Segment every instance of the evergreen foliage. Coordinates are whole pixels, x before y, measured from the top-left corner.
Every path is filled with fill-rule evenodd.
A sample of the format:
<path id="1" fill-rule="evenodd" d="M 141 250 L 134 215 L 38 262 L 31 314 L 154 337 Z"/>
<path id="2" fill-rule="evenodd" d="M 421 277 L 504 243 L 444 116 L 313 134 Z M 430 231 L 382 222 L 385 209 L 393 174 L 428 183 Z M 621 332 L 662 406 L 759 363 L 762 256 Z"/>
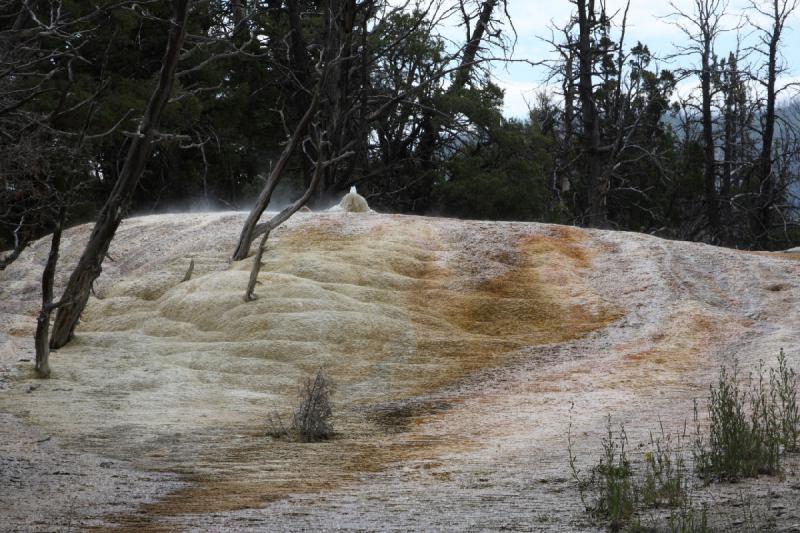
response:
<path id="1" fill-rule="evenodd" d="M 779 108 L 771 166 L 764 164 L 761 132 L 767 119 L 764 98 L 747 82 L 753 71 L 735 52 L 712 59 L 716 193 L 720 212 L 719 229 L 708 224 L 704 167 L 708 156 L 695 101 L 676 95 L 677 78 L 689 74 L 664 70 L 645 44 L 624 42 L 620 14 L 593 13 L 586 19 L 592 80 L 591 97 L 598 139 L 588 146 L 580 90 L 577 17 L 564 25 L 562 38 L 551 43 L 564 59 L 552 65 L 552 93 L 538 95 L 527 118 L 502 117 L 503 90 L 492 82 L 490 56 L 500 53 L 510 30 L 502 9 L 489 10 L 488 31 L 478 37 L 475 61 L 457 68 L 471 50 L 444 37 L 426 4 L 399 10 L 375 0 L 358 4 L 349 37 L 354 54 L 336 90 L 341 102 L 322 100 L 323 114 L 331 115 L 330 130 L 355 143 L 356 157 L 328 168 L 312 201 L 318 208 L 331 204 L 355 184 L 376 210 L 485 219 L 530 220 L 602 226 L 745 247 L 783 248 L 796 245 L 799 139 L 794 130 L 793 107 Z M 57 31 L 43 32 L 26 13 L 20 0 L 8 0 L 0 10 L 0 135 L 0 249 L 12 249 L 49 232 L 59 203 L 68 203 L 67 225 L 92 220 L 116 181 L 123 159 L 157 79 L 167 35 L 168 2 L 104 0 L 90 2 L 63 0 L 59 19 L 50 21 Z M 251 204 L 309 101 L 309 88 L 326 34 L 319 15 L 328 3 L 312 0 L 255 2 L 216 0 L 194 3 L 176 88 L 162 119 L 161 133 L 129 210 L 138 213 L 191 208 L 245 208 Z M 292 200 L 311 181 L 307 154 L 298 149 L 288 167 L 275 203 Z M 465 3 L 474 24 L 485 12 L 486 2 Z M 49 13 L 48 2 L 25 2 L 41 18 Z"/>

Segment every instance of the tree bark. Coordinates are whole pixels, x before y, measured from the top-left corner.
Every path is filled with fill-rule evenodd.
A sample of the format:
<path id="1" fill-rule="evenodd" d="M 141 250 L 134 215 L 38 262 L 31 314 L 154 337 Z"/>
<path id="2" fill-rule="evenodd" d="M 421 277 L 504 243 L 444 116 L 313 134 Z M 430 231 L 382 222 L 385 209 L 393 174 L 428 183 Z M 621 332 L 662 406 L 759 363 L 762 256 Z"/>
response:
<path id="1" fill-rule="evenodd" d="M 25 222 L 25 215 L 23 215 L 13 233 L 14 237 L 14 245 L 12 250 L 6 255 L 0 259 L 0 270 L 3 270 L 17 259 L 28 244 L 30 239 L 25 233 L 20 237 L 21 231 Z"/>
<path id="2" fill-rule="evenodd" d="M 602 167 L 600 159 L 600 129 L 593 89 L 593 72 L 594 64 L 591 41 L 592 26 L 595 15 L 594 0 L 577 0 L 579 33 L 578 48 L 579 71 L 578 90 L 581 107 L 582 135 L 584 155 L 583 162 L 583 168 L 587 215 L 587 221 L 590 226 L 599 227 L 606 226 L 606 219 L 604 195 L 600 181 Z"/>
<path id="3" fill-rule="evenodd" d="M 707 217 L 712 239 L 717 239 L 720 226 L 718 200 L 716 186 L 716 166 L 713 123 L 711 85 L 712 81 L 711 64 L 711 51 L 712 39 L 711 35 L 705 35 L 703 40 L 701 82 L 701 96 L 703 140 L 704 146 L 704 191 Z"/>
<path id="4" fill-rule="evenodd" d="M 243 44 L 249 37 L 248 24 L 246 24 L 246 0 L 230 0 L 231 12 L 233 24 L 233 29 L 232 36 L 237 44 Z"/>
<path id="5" fill-rule="evenodd" d="M 762 246 L 767 244 L 772 220 L 772 213 L 775 200 L 775 185 L 772 168 L 772 157 L 776 115 L 776 88 L 778 47 L 780 40 L 783 22 L 779 8 L 779 0 L 773 0 L 774 13 L 773 26 L 769 41 L 766 89 L 766 112 L 763 120 L 762 145 L 759 161 L 759 195 L 756 231 L 756 242 Z"/>
<path id="6" fill-rule="evenodd" d="M 574 100 L 573 56 L 571 46 L 564 64 L 564 80 L 562 85 L 564 97 L 564 131 L 562 149 L 562 158 L 567 161 L 571 159 L 570 154 L 572 150 L 573 142 Z M 571 187 L 569 170 L 570 166 L 566 166 L 562 169 L 559 186 L 559 191 L 561 195 L 567 193 Z"/>
<path id="7" fill-rule="evenodd" d="M 470 39 L 465 47 L 463 56 L 452 87 L 454 91 L 462 89 L 469 80 L 479 48 L 490 21 L 498 0 L 485 0 L 482 5 L 479 17 Z"/>
<path id="8" fill-rule="evenodd" d="M 297 84 L 290 84 L 286 96 L 292 111 L 294 120 L 300 120 L 310 106 L 312 97 L 309 91 L 313 85 L 313 75 L 312 66 L 307 55 L 307 42 L 303 30 L 302 19 L 299 5 L 297 0 L 288 0 L 286 9 L 290 28 L 289 43 L 289 68 L 293 73 Z M 313 172 L 306 157 L 301 159 L 301 167 L 306 187 L 311 182 Z"/>
<path id="9" fill-rule="evenodd" d="M 358 133 L 352 129 L 354 118 L 349 116 L 354 102 L 350 100 L 352 92 L 351 75 L 358 73 L 351 71 L 356 56 L 353 44 L 353 34 L 359 9 L 369 6 L 367 1 L 360 5 L 354 0 L 328 0 L 329 8 L 326 12 L 325 23 L 326 29 L 323 48 L 325 71 L 321 84 L 322 104 L 321 122 L 324 130 L 334 152 L 346 146 L 351 139 L 358 139 Z M 333 191 L 341 188 L 342 184 L 340 180 L 345 174 L 338 172 L 336 164 L 331 164 L 324 169 L 321 186 L 324 191 Z"/>
<path id="10" fill-rule="evenodd" d="M 34 339 L 36 357 L 35 362 L 35 372 L 39 378 L 49 378 L 51 371 L 49 365 L 49 358 L 50 348 L 48 342 L 49 338 L 50 322 L 51 313 L 55 307 L 53 303 L 53 291 L 56 266 L 58 261 L 62 231 L 66 213 L 66 209 L 63 205 L 60 209 L 56 226 L 51 238 L 50 248 L 46 264 L 43 271 L 41 284 L 42 290 L 42 304 L 37 319 L 37 326 Z"/>
<path id="11" fill-rule="evenodd" d="M 498 0 L 485 0 L 482 5 L 476 25 L 464 47 L 464 51 L 452 84 L 447 88 L 447 94 L 452 95 L 463 89 L 471 78 L 477 55 Z M 422 126 L 419 136 L 418 148 L 415 157 L 420 163 L 420 171 L 428 177 L 422 185 L 428 196 L 433 187 L 435 163 L 434 156 L 438 148 L 439 134 L 437 130 L 437 124 L 431 111 L 423 111 Z M 445 107 L 444 112 L 451 113 L 451 109 Z"/>
<path id="12" fill-rule="evenodd" d="M 132 141 L 119 177 L 106 203 L 101 210 L 89 240 L 79 261 L 69 280 L 62 299 L 69 302 L 59 309 L 53 328 L 50 347 L 57 350 L 71 339 L 80 316 L 88 300 L 92 285 L 102 271 L 102 263 L 123 216 L 126 207 L 137 185 L 152 150 L 152 143 L 163 111 L 169 99 L 174 82 L 175 74 L 186 32 L 189 0 L 173 0 L 173 17 L 158 84 L 151 96 L 136 136 Z"/>

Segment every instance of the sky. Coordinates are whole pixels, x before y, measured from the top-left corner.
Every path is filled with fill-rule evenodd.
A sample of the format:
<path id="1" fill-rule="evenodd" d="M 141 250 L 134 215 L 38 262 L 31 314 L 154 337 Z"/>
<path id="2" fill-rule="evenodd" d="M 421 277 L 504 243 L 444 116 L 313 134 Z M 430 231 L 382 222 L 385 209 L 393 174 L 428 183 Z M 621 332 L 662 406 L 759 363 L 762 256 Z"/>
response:
<path id="1" fill-rule="evenodd" d="M 518 38 L 513 58 L 537 61 L 552 58 L 551 46 L 540 38 L 550 36 L 549 25 L 561 25 L 568 20 L 575 6 L 567 0 L 508 0 L 509 13 L 517 30 Z M 632 0 L 628 16 L 627 48 L 640 41 L 649 46 L 651 52 L 659 56 L 667 56 L 675 51 L 674 44 L 686 39 L 680 31 L 663 18 L 673 10 L 665 0 Z M 526 100 L 532 102 L 536 92 L 542 89 L 546 70 L 521 63 L 512 63 L 505 65 L 497 65 L 495 69 L 496 82 L 506 90 L 505 115 L 511 117 L 526 117 L 528 107 Z M 789 70 L 784 81 L 800 77 L 800 8 L 789 20 L 783 39 L 783 55 Z M 730 0 L 726 24 L 734 28 L 745 13 L 746 0 Z M 716 51 L 719 56 L 727 56 L 728 52 L 736 49 L 736 37 L 733 31 L 722 36 L 717 42 Z M 664 63 L 661 68 L 675 68 L 691 65 L 694 58 L 686 59 L 674 59 L 670 64 Z M 607 0 L 607 10 L 611 12 L 624 8 L 625 0 Z M 674 0 L 675 5 L 683 11 L 692 12 L 693 0 Z M 687 90 L 694 80 L 687 80 L 679 90 Z M 744 42 L 752 43 L 755 37 L 751 34 Z"/>

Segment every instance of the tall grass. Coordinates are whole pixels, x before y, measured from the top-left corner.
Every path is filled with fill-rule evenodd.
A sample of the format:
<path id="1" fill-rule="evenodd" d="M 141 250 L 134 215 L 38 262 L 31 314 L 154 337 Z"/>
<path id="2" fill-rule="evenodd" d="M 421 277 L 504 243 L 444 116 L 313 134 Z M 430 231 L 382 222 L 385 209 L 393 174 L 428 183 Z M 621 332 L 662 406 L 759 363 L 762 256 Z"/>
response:
<path id="1" fill-rule="evenodd" d="M 695 403 L 695 458 L 696 468 L 700 476 L 707 480 L 731 480 L 781 472 L 784 453 L 797 449 L 800 424 L 797 401 L 797 382 L 795 371 L 789 367 L 784 352 L 780 350 L 777 367 L 765 372 L 763 362 L 759 366 L 755 376 L 749 376 L 744 386 L 741 382 L 737 363 L 720 369 L 716 385 L 711 385 L 707 403 L 708 419 L 707 429 L 699 420 L 698 407 Z"/>
<path id="2" fill-rule="evenodd" d="M 613 528 L 628 520 L 635 510 L 638 492 L 627 450 L 628 446 L 628 438 L 623 424 L 619 424 L 619 434 L 615 435 L 613 429 L 610 414 L 607 423 L 606 435 L 602 440 L 603 453 L 598 463 L 592 470 L 591 484 L 597 489 L 597 497 L 593 508 L 593 512 L 610 520 Z"/>
<path id="3" fill-rule="evenodd" d="M 687 438 L 686 422 L 682 433 L 668 434 L 659 418 L 659 432 L 650 434 L 649 442 L 636 447 L 633 457 L 624 424 L 620 423 L 616 431 L 609 414 L 605 434 L 601 439 L 599 457 L 587 476 L 581 476 L 574 451 L 571 415 L 567 437 L 570 469 L 579 489 L 582 503 L 593 517 L 607 521 L 612 531 L 624 527 L 632 531 L 651 530 L 640 525 L 639 520 L 646 509 L 670 509 L 664 525 L 671 532 L 701 532 L 710 530 L 707 506 L 698 507 L 693 502 L 693 485 L 701 480 L 706 483 L 781 472 L 786 452 L 800 451 L 800 411 L 797 400 L 798 378 L 781 350 L 775 367 L 767 371 L 762 361 L 754 375 L 742 380 L 737 362 L 721 367 L 715 383 L 711 383 L 706 401 L 707 416 L 701 416 L 701 405 L 694 401 L 694 435 Z M 694 460 L 694 471 L 686 458 L 688 452 Z"/>

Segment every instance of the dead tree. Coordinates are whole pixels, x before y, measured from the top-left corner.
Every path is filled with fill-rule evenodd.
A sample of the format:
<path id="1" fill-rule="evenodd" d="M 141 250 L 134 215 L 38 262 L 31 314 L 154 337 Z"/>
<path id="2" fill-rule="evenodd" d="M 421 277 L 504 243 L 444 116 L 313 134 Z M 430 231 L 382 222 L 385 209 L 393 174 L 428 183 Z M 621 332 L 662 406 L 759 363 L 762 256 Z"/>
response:
<path id="1" fill-rule="evenodd" d="M 776 202 L 779 196 L 773 171 L 773 147 L 775 136 L 776 114 L 776 100 L 781 89 L 777 87 L 777 77 L 787 69 L 779 63 L 780 46 L 784 28 L 788 18 L 798 7 L 798 0 L 768 0 L 763 2 L 751 1 L 750 10 L 767 19 L 769 26 L 763 26 L 756 22 L 750 21 L 759 31 L 759 41 L 763 47 L 755 47 L 756 51 L 765 56 L 764 75 L 756 78 L 764 90 L 765 108 L 761 121 L 761 151 L 758 164 L 758 176 L 759 180 L 757 210 L 754 219 L 754 241 L 762 246 L 766 245 L 769 237 Z"/>
<path id="2" fill-rule="evenodd" d="M 483 42 L 485 34 L 489 29 L 489 25 L 492 19 L 493 13 L 500 0 L 484 0 L 481 4 L 479 15 L 476 21 L 475 26 L 463 50 L 461 61 L 452 86 L 452 90 L 456 91 L 464 87 L 469 80 L 477 57 L 478 52 Z M 466 16 L 465 24 L 469 27 L 469 18 Z M 461 1 L 463 10 L 463 0 Z"/>
<path id="3" fill-rule="evenodd" d="M 307 139 L 307 144 L 313 144 L 313 151 L 309 149 L 304 149 L 305 157 L 311 158 L 311 153 L 317 154 L 317 159 L 313 164 L 312 179 L 302 196 L 275 215 L 267 222 L 258 226 L 257 232 L 263 234 L 254 258 L 248 284 L 245 294 L 244 301 L 256 300 L 255 289 L 267 240 L 271 232 L 282 224 L 307 203 L 317 189 L 326 168 L 338 162 L 354 156 L 355 152 L 351 150 L 338 155 L 329 155 L 330 144 L 324 138 L 325 133 L 320 129 L 319 124 L 315 124 L 311 127 L 315 133 L 313 137 L 316 141 L 311 143 L 311 138 Z"/>
<path id="4" fill-rule="evenodd" d="M 561 138 L 559 154 L 560 167 L 556 172 L 560 177 L 555 178 L 553 184 L 554 188 L 562 198 L 571 188 L 572 165 L 569 163 L 572 158 L 574 133 L 575 111 L 575 69 L 576 49 L 573 38 L 572 31 L 573 22 L 571 20 L 568 25 L 559 29 L 566 41 L 562 44 L 556 43 L 554 38 L 549 41 L 560 55 L 560 65 L 554 69 L 553 75 L 561 77 L 561 95 L 563 99 L 563 130 Z"/>
<path id="5" fill-rule="evenodd" d="M 329 172 L 336 163 L 342 159 L 334 157 L 324 163 L 319 155 L 305 193 L 299 200 L 277 215 L 268 223 L 259 225 L 258 221 L 268 206 L 275 188 L 283 177 L 287 166 L 297 147 L 303 145 L 312 121 L 316 122 L 315 128 L 322 130 L 330 153 L 343 153 L 352 142 L 347 134 L 351 129 L 347 119 L 353 116 L 348 80 L 353 62 L 353 32 L 358 4 L 353 0 L 329 0 L 323 7 L 325 26 L 322 45 L 317 50 L 317 61 L 313 68 L 313 75 L 305 72 L 295 79 L 295 84 L 301 84 L 300 80 L 311 80 L 313 87 L 298 85 L 300 91 L 311 94 L 310 103 L 296 126 L 279 159 L 271 171 L 266 183 L 244 223 L 232 260 L 246 259 L 254 239 L 264 234 L 258 254 L 263 253 L 263 248 L 269 233 L 307 203 L 324 178 L 324 173 Z M 292 42 L 304 42 L 298 21 L 292 21 Z M 301 61 L 302 53 L 295 50 L 293 64 L 298 65 Z M 296 6 L 290 2 L 290 19 Z M 252 291 L 248 288 L 248 298 Z"/>
<path id="6" fill-rule="evenodd" d="M 58 310 L 50 341 L 51 348 L 56 349 L 64 345 L 71 339 L 80 316 L 87 303 L 93 283 L 101 273 L 103 260 L 125 212 L 126 207 L 134 191 L 148 160 L 161 116 L 171 94 L 178 62 L 185 37 L 190 0 L 172 0 L 173 17 L 170 23 L 170 31 L 157 86 L 151 96 L 142 119 L 131 143 L 120 175 L 99 215 L 89 240 L 77 265 L 70 277 L 62 298 L 67 303 Z"/>
<path id="7" fill-rule="evenodd" d="M 309 163 L 310 158 L 302 158 L 301 167 L 307 170 L 306 186 L 314 185 L 325 190 L 336 190 L 371 176 L 365 165 L 357 176 L 356 164 L 368 160 L 370 136 L 377 123 L 401 108 L 412 107 L 415 115 L 434 115 L 442 112 L 422 103 L 408 106 L 415 94 L 436 81 L 453 74 L 452 94 L 469 82 L 472 71 L 486 58 L 479 57 L 479 50 L 488 37 L 493 13 L 500 0 L 486 0 L 480 3 L 478 22 L 467 43 L 442 66 L 437 65 L 436 71 L 419 82 L 412 73 L 408 84 L 389 94 L 384 94 L 372 87 L 368 67 L 375 65 L 377 58 L 368 50 L 369 22 L 375 14 L 376 1 L 328 0 L 319 5 L 319 14 L 323 22 L 322 29 L 313 39 L 304 35 L 296 1 L 282 2 L 270 2 L 273 16 L 286 12 L 291 31 L 280 41 L 285 48 L 292 88 L 301 98 L 292 97 L 293 106 L 316 92 L 309 85 L 319 85 L 318 93 L 305 110 L 246 220 L 232 256 L 232 260 L 241 260 L 248 256 L 253 241 L 285 220 L 292 206 L 266 223 L 258 223 L 268 205 L 275 188 L 284 175 L 289 160 L 303 141 L 312 118 L 324 134 L 330 156 L 326 158 L 313 156 L 314 164 Z M 426 155 L 415 154 L 416 159 L 428 159 L 438 146 L 434 122 L 430 120 L 418 128 L 408 128 L 415 134 L 408 144 L 416 144 Z M 412 36 L 415 26 L 384 48 L 380 53 L 387 54 Z M 311 49 L 317 56 L 316 66 L 305 56 Z M 318 180 L 313 174 L 319 170 L 324 173 Z M 316 43 L 307 47 L 301 45 L 308 42 Z M 424 14 L 419 17 L 419 25 L 424 18 Z M 344 156 L 354 151 L 355 156 Z"/>
<path id="8" fill-rule="evenodd" d="M 692 12 L 680 10 L 672 1 L 670 4 L 674 11 L 671 15 L 673 24 L 682 32 L 687 39 L 688 44 L 676 45 L 678 49 L 677 55 L 687 56 L 698 55 L 700 63 L 697 69 L 686 69 L 686 73 L 698 75 L 700 79 L 701 97 L 700 106 L 704 155 L 704 167 L 703 178 L 705 211 L 708 227 L 708 238 L 713 241 L 718 239 L 720 230 L 719 200 L 717 188 L 716 169 L 717 165 L 714 132 L 714 119 L 713 108 L 714 89 L 713 85 L 715 58 L 714 48 L 717 37 L 722 33 L 729 30 L 722 25 L 728 6 L 728 0 L 694 0 Z"/>
<path id="9" fill-rule="evenodd" d="M 595 63 L 593 52 L 592 36 L 597 22 L 597 16 L 594 0 L 576 0 L 578 32 L 577 48 L 578 72 L 578 93 L 582 128 L 581 133 L 583 157 L 582 172 L 586 197 L 587 223 L 591 226 L 605 226 L 606 217 L 603 194 L 600 181 L 602 169 L 601 158 L 601 141 L 600 122 L 595 99 L 593 78 Z"/>
<path id="10" fill-rule="evenodd" d="M 318 90 L 316 91 L 310 105 L 305 114 L 301 119 L 283 150 L 280 157 L 270 173 L 266 185 L 262 190 L 244 225 L 235 250 L 232 256 L 232 260 L 241 260 L 247 257 L 253 240 L 258 236 L 257 227 L 258 221 L 270 202 L 273 193 L 284 174 L 287 165 L 293 153 L 306 134 L 308 127 L 318 108 L 319 102 Z"/>
<path id="11" fill-rule="evenodd" d="M 738 93 L 742 91 L 740 85 L 741 79 L 738 68 L 738 57 L 730 52 L 727 67 L 722 74 L 724 97 L 723 109 L 721 115 L 724 120 L 722 173 L 720 187 L 721 209 L 721 219 L 727 222 L 731 217 L 731 205 L 730 201 L 733 182 L 734 167 L 737 159 L 736 155 L 738 151 L 736 146 L 738 138 L 736 129 L 738 122 Z M 725 234 L 731 234 L 726 224 Z"/>

